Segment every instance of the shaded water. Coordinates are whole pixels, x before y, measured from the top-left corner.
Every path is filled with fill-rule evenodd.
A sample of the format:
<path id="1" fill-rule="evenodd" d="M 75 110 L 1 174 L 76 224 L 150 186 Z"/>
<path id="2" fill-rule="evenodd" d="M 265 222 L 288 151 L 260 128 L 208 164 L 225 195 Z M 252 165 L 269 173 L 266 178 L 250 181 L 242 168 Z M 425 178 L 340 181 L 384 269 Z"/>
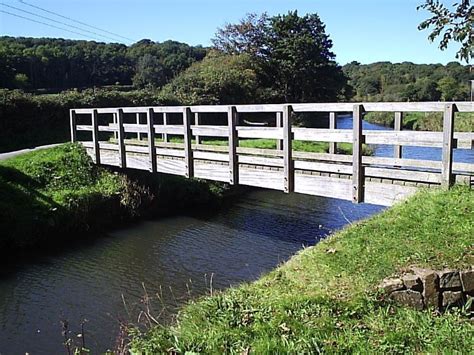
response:
<path id="1" fill-rule="evenodd" d="M 118 319 L 137 321 L 139 299 L 144 295 L 143 281 L 150 295 L 160 292 L 162 304 L 156 303 L 156 315 L 163 306 L 171 312 L 187 299 L 209 292 L 210 288 L 219 289 L 245 281 L 254 280 L 306 246 L 313 245 L 324 236 L 348 223 L 380 211 L 382 207 L 364 204 L 356 205 L 346 201 L 266 190 L 254 190 L 217 214 L 204 211 L 194 214 L 145 222 L 110 234 L 87 245 L 56 255 L 38 257 L 26 264 L 22 261 L 0 271 L 0 354 L 50 354 L 65 353 L 62 342 L 60 319 L 68 319 L 72 331 L 78 332 L 82 320 L 86 318 L 86 345 L 96 353 L 113 347 L 118 330 Z M 430 159 L 440 159 L 440 150 L 432 149 L 407 148 L 404 152 L 412 159 L 429 153 Z M 458 161 L 474 161 L 473 151 L 465 151 L 463 156 L 455 155 Z M 389 156 L 393 147 L 376 147 L 376 155 Z M 339 128 L 350 128 L 352 123 L 350 117 L 339 119 Z M 364 128 L 377 129 L 376 125 L 365 125 Z"/>

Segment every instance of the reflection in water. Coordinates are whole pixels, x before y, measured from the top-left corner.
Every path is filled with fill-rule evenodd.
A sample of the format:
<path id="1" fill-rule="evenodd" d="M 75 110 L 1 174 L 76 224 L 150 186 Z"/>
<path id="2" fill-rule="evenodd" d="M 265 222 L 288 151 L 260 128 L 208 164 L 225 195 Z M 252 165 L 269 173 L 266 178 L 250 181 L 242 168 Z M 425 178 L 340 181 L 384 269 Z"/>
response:
<path id="1" fill-rule="evenodd" d="M 60 319 L 67 318 L 73 331 L 78 331 L 82 319 L 86 318 L 86 345 L 96 353 L 113 346 L 118 329 L 118 319 L 136 321 L 136 304 L 144 293 L 142 281 L 150 294 L 160 293 L 164 307 L 172 311 L 190 297 L 205 294 L 211 286 L 216 289 L 258 278 L 261 274 L 270 270 L 307 245 L 313 245 L 321 238 L 351 221 L 360 219 L 381 210 L 381 207 L 364 204 L 354 205 L 347 201 L 295 194 L 289 195 L 271 190 L 255 190 L 227 209 L 212 215 L 202 211 L 198 214 L 145 222 L 128 229 L 110 233 L 110 237 L 97 240 L 92 244 L 57 256 L 42 256 L 25 266 L 13 264 L 9 270 L 0 271 L 0 354 L 54 354 L 63 352 Z M 409 147 L 403 150 L 406 157 L 439 160 L 441 150 Z M 474 151 L 455 151 L 455 161 L 474 161 Z M 375 154 L 381 156 L 390 156 L 394 149 L 390 146 L 376 146 Z M 352 128 L 351 117 L 338 119 L 339 128 Z M 127 302 L 133 316 L 127 314 L 121 295 Z M 364 123 L 364 129 L 380 129 L 379 126 Z"/>

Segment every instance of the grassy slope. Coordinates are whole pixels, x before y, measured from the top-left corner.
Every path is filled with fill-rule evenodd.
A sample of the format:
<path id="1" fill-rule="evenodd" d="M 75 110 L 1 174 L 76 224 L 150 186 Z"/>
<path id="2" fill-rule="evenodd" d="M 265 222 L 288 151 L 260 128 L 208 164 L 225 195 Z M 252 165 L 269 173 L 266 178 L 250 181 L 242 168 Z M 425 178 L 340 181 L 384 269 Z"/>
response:
<path id="1" fill-rule="evenodd" d="M 410 265 L 430 266 L 436 268 L 468 266 L 474 264 L 474 191 L 459 187 L 449 191 L 426 191 L 378 215 L 342 230 L 316 246 L 304 250 L 277 269 L 253 283 L 240 286 L 191 303 L 182 310 L 175 325 L 170 327 L 156 327 L 147 333 L 139 335 L 135 330 L 132 346 L 135 352 L 157 353 L 172 350 L 182 353 L 189 351 L 209 353 L 269 353 L 354 352 L 401 353 L 466 351 L 474 348 L 473 325 L 459 312 L 451 311 L 441 317 L 429 311 L 419 312 L 390 304 L 377 294 L 376 285 L 385 277 L 402 270 Z"/>
<path id="2" fill-rule="evenodd" d="M 13 250 L 26 249 L 72 239 L 79 234 L 91 229 L 102 230 L 144 213 L 155 216 L 167 213 L 173 209 L 183 210 L 193 204 L 214 202 L 222 192 L 222 186 L 174 176 L 168 176 L 137 171 L 128 171 L 127 175 L 116 173 L 93 164 L 90 158 L 82 147 L 72 144 L 65 144 L 54 148 L 32 152 L 0 162 L 0 250 L 0 255 Z"/>

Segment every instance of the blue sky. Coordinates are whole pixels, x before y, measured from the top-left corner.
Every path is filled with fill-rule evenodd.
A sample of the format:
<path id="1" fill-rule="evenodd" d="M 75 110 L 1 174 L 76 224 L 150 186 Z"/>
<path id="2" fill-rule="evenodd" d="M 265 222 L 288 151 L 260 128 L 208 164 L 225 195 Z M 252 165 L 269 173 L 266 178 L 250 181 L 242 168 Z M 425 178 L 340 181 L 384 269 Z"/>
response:
<path id="1" fill-rule="evenodd" d="M 452 44 L 446 51 L 439 51 L 437 42 L 431 44 L 427 38 L 427 31 L 417 31 L 417 25 L 428 16 L 427 12 L 415 10 L 423 0 L 243 0 L 171 0 L 23 0 L 29 3 L 61 14 L 71 18 L 135 40 L 147 38 L 157 41 L 171 39 L 195 45 L 200 44 L 207 46 L 218 27 L 235 22 L 250 12 L 267 12 L 272 15 L 297 9 L 300 15 L 307 13 L 318 13 L 326 26 L 326 31 L 333 41 L 337 60 L 341 65 L 355 60 L 364 63 L 380 61 L 427 63 L 446 63 L 455 60 L 456 45 Z M 95 36 L 89 33 L 84 36 L 67 32 L 6 14 L 0 13 L 0 35 L 85 39 Z M 16 7 L 80 27 L 81 25 L 27 6 L 18 0 L 0 0 L 3 4 Z M 5 6 L 0 6 L 1 10 L 47 22 L 46 20 Z M 72 31 L 80 31 L 54 22 L 55 26 L 68 28 Z M 131 40 L 123 40 L 123 43 L 130 44 Z M 98 31 L 86 27 L 90 32 Z M 111 40 L 101 39 L 107 43 Z"/>

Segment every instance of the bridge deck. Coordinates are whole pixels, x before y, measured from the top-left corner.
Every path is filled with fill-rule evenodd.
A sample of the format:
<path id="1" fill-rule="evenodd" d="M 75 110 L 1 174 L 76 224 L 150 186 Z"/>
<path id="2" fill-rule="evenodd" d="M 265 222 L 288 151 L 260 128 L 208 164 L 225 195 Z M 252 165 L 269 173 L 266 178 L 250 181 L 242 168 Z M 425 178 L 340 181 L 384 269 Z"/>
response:
<path id="1" fill-rule="evenodd" d="M 336 118 L 338 113 L 347 112 L 349 105 L 345 104 L 334 104 L 166 107 L 86 109 L 71 110 L 71 132 L 73 141 L 78 141 L 79 135 L 88 132 L 90 138 L 80 140 L 96 163 L 159 172 L 266 188 L 384 205 L 390 205 L 414 193 L 421 187 L 449 187 L 454 181 L 474 185 L 474 162 L 464 163 L 453 162 L 453 148 L 473 149 L 474 132 L 453 132 L 455 112 L 459 110 L 469 112 L 474 111 L 474 105 L 467 103 L 423 103 L 410 105 L 406 103 L 368 104 L 351 104 L 354 124 L 352 129 L 336 129 Z M 399 128 L 404 112 L 427 110 L 444 112 L 444 132 L 430 132 L 390 130 L 376 131 L 362 130 L 361 120 L 366 107 L 370 107 L 375 111 L 394 111 Z M 330 129 L 294 127 L 291 122 L 298 112 L 329 112 Z M 402 157 L 402 146 L 441 147 L 441 161 L 407 159 Z M 310 153 L 293 150 L 292 144 L 295 140 L 306 141 L 328 142 L 330 153 Z M 388 144 L 394 146 L 394 158 L 363 156 L 363 143 L 368 144 Z M 276 149 L 260 149 L 239 147 L 239 139 L 250 139 L 265 138 L 276 140 Z M 268 122 L 269 113 L 275 122 L 268 126 L 251 126 L 239 124 L 246 119 L 264 113 L 264 119 Z M 201 143 L 203 138 L 216 137 L 227 140 L 227 147 Z M 352 143 L 353 155 L 337 154 L 337 143 Z M 170 136 L 181 136 L 185 143 L 169 143 Z M 203 119 L 209 120 L 206 125 L 202 124 Z"/>

